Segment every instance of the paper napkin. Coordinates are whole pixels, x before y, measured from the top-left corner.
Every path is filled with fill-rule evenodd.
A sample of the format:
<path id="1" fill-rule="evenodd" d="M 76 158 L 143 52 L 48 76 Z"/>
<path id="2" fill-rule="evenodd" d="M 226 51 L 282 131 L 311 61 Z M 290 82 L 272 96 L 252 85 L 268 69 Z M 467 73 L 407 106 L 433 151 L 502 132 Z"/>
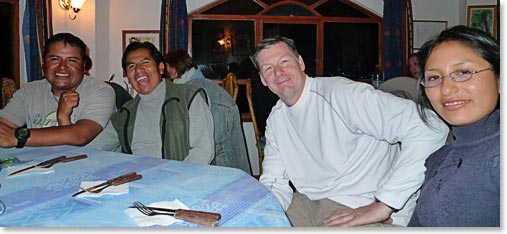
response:
<path id="1" fill-rule="evenodd" d="M 130 192 L 129 191 L 129 183 L 126 183 L 115 186 L 110 186 L 106 188 L 99 193 L 95 193 L 85 192 L 76 196 L 77 197 L 97 197 L 102 196 L 107 194 L 114 195 L 122 194 Z M 88 188 L 102 183 L 106 181 L 82 181 L 80 187 L 83 188 Z"/>
<path id="2" fill-rule="evenodd" d="M 35 167 L 28 170 L 9 176 L 7 177 L 10 178 L 23 175 L 34 174 L 45 174 L 54 172 L 54 168 L 51 167 L 49 168 Z M 32 166 L 33 165 L 23 165 L 19 166 L 9 167 L 7 169 L 7 175 L 8 175 L 19 170 Z"/>
<path id="3" fill-rule="evenodd" d="M 135 208 L 127 208 L 124 212 L 128 214 L 131 218 L 135 220 L 137 224 L 141 227 L 146 227 L 155 225 L 159 225 L 168 226 L 176 222 L 184 222 L 181 220 L 176 219 L 172 216 L 166 215 L 146 216 Z M 172 209 L 187 209 L 189 208 L 177 199 L 173 201 L 164 201 L 152 203 L 146 206 L 165 208 Z"/>

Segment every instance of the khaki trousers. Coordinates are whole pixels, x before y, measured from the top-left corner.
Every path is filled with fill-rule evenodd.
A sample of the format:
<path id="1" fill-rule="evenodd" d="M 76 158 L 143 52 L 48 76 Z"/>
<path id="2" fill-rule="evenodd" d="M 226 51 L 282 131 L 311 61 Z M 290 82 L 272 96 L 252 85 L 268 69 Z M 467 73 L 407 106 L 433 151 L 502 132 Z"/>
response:
<path id="1" fill-rule="evenodd" d="M 307 196 L 302 194 L 298 192 L 295 192 L 291 204 L 286 213 L 290 222 L 293 227 L 324 227 L 323 221 L 329 217 L 337 211 L 350 208 L 329 199 L 324 199 L 312 201 Z M 361 227 L 376 227 L 387 226 L 391 227 L 393 225 L 381 223 L 374 223 L 372 224 L 364 225 Z"/>

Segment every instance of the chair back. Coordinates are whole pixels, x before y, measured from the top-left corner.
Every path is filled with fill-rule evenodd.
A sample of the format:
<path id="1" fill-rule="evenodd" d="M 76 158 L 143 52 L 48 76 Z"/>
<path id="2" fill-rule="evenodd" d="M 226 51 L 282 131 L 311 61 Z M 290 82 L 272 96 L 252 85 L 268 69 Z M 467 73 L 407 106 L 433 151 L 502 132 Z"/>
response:
<path id="1" fill-rule="evenodd" d="M 115 93 L 116 99 L 116 108 L 119 109 L 121 108 L 124 103 L 132 99 L 132 97 L 125 88 L 124 88 L 120 85 L 116 83 L 111 81 L 111 82 L 106 81 L 106 83 L 110 85 L 113 89 Z"/>
<path id="2" fill-rule="evenodd" d="M 0 94 L 0 109 L 5 107 L 12 97 L 15 91 L 18 89 L 16 85 L 14 80 L 10 78 L 0 78 L 0 89 L 1 87 Z"/>
<path id="3" fill-rule="evenodd" d="M 230 72 L 225 77 L 221 85 L 231 96 L 235 102 L 237 99 L 238 92 L 239 88 L 238 85 L 238 81 L 237 77 L 234 73 Z"/>
<path id="4" fill-rule="evenodd" d="M 416 101 L 417 91 L 417 85 L 418 87 L 417 79 L 409 77 L 396 77 L 388 80 L 381 85 L 378 89 L 387 92 L 391 93 L 397 96 L 415 101 Z"/>
<path id="5" fill-rule="evenodd" d="M 262 162 L 264 157 L 264 153 L 262 143 L 262 135 L 258 127 L 257 121 L 255 113 L 253 101 L 252 88 L 251 79 L 246 79 L 241 81 L 239 85 L 245 85 L 245 91 L 249 108 L 249 113 L 242 113 L 241 115 L 243 120 L 251 120 L 251 121 L 253 125 L 256 142 L 257 150 L 258 150 L 259 168 L 259 177 L 262 173 Z"/>

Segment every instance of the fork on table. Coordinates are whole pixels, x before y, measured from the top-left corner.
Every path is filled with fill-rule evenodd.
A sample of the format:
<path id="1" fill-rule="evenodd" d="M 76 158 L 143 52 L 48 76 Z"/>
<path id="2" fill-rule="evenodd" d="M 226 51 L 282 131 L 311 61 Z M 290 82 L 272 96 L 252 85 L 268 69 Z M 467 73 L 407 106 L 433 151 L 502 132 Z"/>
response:
<path id="1" fill-rule="evenodd" d="M 158 212 L 153 209 L 155 208 L 148 207 L 140 202 L 134 202 L 133 207 L 137 209 L 142 213 L 147 216 L 164 215 L 172 216 L 177 219 L 186 221 L 207 226 L 212 227 L 218 227 L 218 221 L 220 218 L 220 214 L 218 214 L 218 219 L 206 218 L 217 214 L 218 213 L 212 213 L 199 211 L 185 210 L 177 209 L 179 210 L 165 209 L 169 212 Z"/>

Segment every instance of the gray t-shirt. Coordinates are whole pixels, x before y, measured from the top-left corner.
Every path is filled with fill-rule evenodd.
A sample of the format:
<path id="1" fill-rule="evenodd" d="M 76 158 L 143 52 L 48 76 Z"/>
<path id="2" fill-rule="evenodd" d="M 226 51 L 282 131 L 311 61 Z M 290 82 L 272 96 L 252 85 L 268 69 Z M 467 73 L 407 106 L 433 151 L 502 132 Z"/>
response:
<path id="1" fill-rule="evenodd" d="M 21 89 L 17 90 L 8 104 L 5 108 L 0 110 L 0 116 L 12 122 L 18 126 L 22 126 L 26 124 L 28 128 L 40 128 L 58 126 L 58 123 L 56 114 L 58 106 L 58 98 L 54 96 L 51 90 L 51 84 L 45 79 L 24 84 Z M 104 82 L 85 76 L 76 91 L 79 93 L 79 105 L 73 109 L 71 116 L 71 121 L 73 124 L 82 119 L 88 119 L 94 121 L 104 128 L 115 109 L 115 97 L 114 90 Z"/>

